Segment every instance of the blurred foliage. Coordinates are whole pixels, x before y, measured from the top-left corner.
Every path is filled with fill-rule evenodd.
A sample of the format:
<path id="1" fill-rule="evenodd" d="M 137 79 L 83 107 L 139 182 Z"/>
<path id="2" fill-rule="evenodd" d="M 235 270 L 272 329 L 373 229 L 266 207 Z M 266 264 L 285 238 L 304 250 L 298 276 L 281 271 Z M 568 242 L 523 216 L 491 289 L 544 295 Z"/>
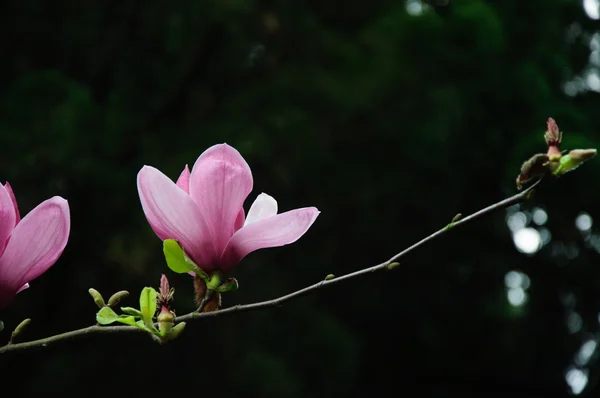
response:
<path id="1" fill-rule="evenodd" d="M 224 141 L 239 149 L 252 168 L 256 186 L 248 202 L 263 190 L 278 199 L 281 210 L 314 205 L 323 212 L 309 232 L 294 245 L 250 254 L 235 271 L 241 290 L 224 295 L 225 306 L 273 298 L 333 274 L 339 275 L 380 262 L 447 223 L 458 212 L 466 214 L 515 193 L 515 180 L 522 162 L 536 152 L 544 152 L 545 119 L 553 116 L 564 133 L 563 149 L 600 146 L 600 96 L 594 91 L 565 95 L 564 85 L 589 68 L 590 40 L 599 27 L 575 0 L 483 1 L 350 1 L 345 3 L 235 0 L 159 2 L 9 0 L 0 4 L 0 180 L 12 183 L 23 215 L 49 196 L 60 195 L 70 200 L 73 234 L 61 260 L 2 312 L 4 338 L 26 316 L 34 320 L 24 337 L 31 339 L 93 324 L 96 308 L 86 291 L 93 286 L 106 296 L 125 288 L 135 297 L 144 286 L 157 286 L 162 272 L 176 289 L 176 309 L 180 315 L 194 309 L 191 279 L 166 269 L 161 245 L 144 220 L 136 189 L 136 173 L 146 163 L 174 178 L 208 146 Z M 599 337 L 600 285 L 599 255 L 588 236 L 575 229 L 574 219 L 582 210 L 598 218 L 600 162 L 595 159 L 574 173 L 543 184 L 524 211 L 540 205 L 547 213 L 551 242 L 532 256 L 516 251 L 502 212 L 454 231 L 406 259 L 392 274 L 376 274 L 338 285 L 274 309 L 190 323 L 180 338 L 162 347 L 141 336 L 90 337 L 45 350 L 0 358 L 0 373 L 5 387 L 17 379 L 22 397 L 75 391 L 82 396 L 184 394 L 275 397 L 412 395 L 431 397 L 563 397 L 570 391 L 565 375 L 582 343 Z M 503 276 L 512 269 L 527 273 L 531 281 L 528 303 L 516 309 L 508 303 Z M 600 368 L 594 357 L 585 368 L 589 373 L 584 395 L 597 396 Z M 580 329 L 568 328 L 574 313 L 581 317 Z"/>

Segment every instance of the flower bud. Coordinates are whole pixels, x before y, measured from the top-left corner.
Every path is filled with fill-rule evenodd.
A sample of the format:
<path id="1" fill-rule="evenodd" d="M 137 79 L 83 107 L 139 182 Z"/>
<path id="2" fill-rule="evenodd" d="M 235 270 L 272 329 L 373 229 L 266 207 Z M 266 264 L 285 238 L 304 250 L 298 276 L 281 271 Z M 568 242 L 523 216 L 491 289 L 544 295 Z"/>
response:
<path id="1" fill-rule="evenodd" d="M 547 154 L 536 154 L 522 164 L 521 168 L 520 173 L 516 180 L 517 189 L 521 189 L 523 183 L 528 181 L 537 176 L 545 175 L 549 170 L 549 158 Z"/>
<path id="2" fill-rule="evenodd" d="M 558 127 L 556 123 L 553 118 L 548 118 L 547 123 L 547 130 L 544 135 L 545 141 L 549 147 L 558 147 L 562 140 L 562 132 L 560 132 Z"/>
<path id="3" fill-rule="evenodd" d="M 596 149 L 578 149 L 574 150 L 571 150 L 568 154 L 561 157 L 559 166 L 560 167 L 553 169 L 553 175 L 560 176 L 564 174 L 577 168 L 586 161 L 592 158 L 596 155 Z"/>
<path id="4" fill-rule="evenodd" d="M 569 156 L 576 161 L 583 162 L 592 158 L 596 155 L 597 151 L 596 149 L 577 149 L 569 151 Z"/>

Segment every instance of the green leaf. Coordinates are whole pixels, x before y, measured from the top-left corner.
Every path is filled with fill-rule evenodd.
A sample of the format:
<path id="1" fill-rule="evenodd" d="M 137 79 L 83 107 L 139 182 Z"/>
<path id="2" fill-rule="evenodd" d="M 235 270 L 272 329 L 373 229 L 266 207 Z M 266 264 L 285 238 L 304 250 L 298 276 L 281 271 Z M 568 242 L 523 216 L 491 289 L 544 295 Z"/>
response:
<path id="1" fill-rule="evenodd" d="M 163 250 L 168 267 L 173 271 L 177 273 L 186 273 L 193 270 L 194 266 L 187 261 L 183 250 L 177 241 L 172 239 L 166 239 L 163 243 Z"/>
<path id="2" fill-rule="evenodd" d="M 139 320 L 135 322 L 135 326 L 146 331 L 151 334 L 155 335 L 160 336 L 160 332 L 151 324 L 148 326 L 149 325 L 145 324 L 143 320 Z"/>
<path id="3" fill-rule="evenodd" d="M 153 328 L 153 318 L 156 311 L 157 303 L 157 294 L 156 290 L 151 287 L 145 287 L 142 291 L 140 297 L 140 304 L 141 316 L 144 323 L 149 329 Z"/>
<path id="4" fill-rule="evenodd" d="M 104 307 L 100 309 L 96 315 L 96 319 L 99 324 L 104 325 L 110 324 L 118 320 L 119 316 L 109 307 Z"/>
<path id="5" fill-rule="evenodd" d="M 119 322 L 128 325 L 133 326 L 137 326 L 136 321 L 134 317 L 129 315 L 120 315 L 117 320 Z"/>
<path id="6" fill-rule="evenodd" d="M 124 313 L 132 316 L 141 318 L 142 316 L 142 312 L 139 310 L 135 308 L 131 307 L 121 307 L 121 311 Z"/>

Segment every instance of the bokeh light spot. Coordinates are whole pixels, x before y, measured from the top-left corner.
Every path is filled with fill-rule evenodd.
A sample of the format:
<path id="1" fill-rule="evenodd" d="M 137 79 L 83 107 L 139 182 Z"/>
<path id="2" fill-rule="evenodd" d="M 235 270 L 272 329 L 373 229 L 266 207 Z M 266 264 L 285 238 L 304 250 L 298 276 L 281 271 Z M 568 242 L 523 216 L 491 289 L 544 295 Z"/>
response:
<path id="1" fill-rule="evenodd" d="M 536 229 L 532 228 L 523 228 L 518 230 L 513 233 L 513 240 L 516 247 L 520 252 L 527 254 L 534 254 L 541 248 L 542 244 L 542 239 L 540 233 Z"/>

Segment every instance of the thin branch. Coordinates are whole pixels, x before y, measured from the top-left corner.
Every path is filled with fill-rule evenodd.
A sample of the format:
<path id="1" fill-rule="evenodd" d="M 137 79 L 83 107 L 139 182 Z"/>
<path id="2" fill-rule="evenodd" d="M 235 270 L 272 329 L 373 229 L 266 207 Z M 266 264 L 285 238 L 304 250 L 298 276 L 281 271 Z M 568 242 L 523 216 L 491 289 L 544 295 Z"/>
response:
<path id="1" fill-rule="evenodd" d="M 275 307 L 288 301 L 305 295 L 323 287 L 378 271 L 390 270 L 397 265 L 397 261 L 411 252 L 448 231 L 462 225 L 475 220 L 489 213 L 529 200 L 534 188 L 542 181 L 539 179 L 527 189 L 513 196 L 482 209 L 464 218 L 454 221 L 437 231 L 395 255 L 385 262 L 338 277 L 328 278 L 312 285 L 275 299 L 254 303 L 234 306 L 211 312 L 193 312 L 176 318 L 176 322 L 189 321 L 195 319 L 214 317 L 240 312 Z M 67 341 L 82 336 L 100 334 L 114 334 L 124 332 L 143 332 L 134 326 L 103 326 L 95 325 L 92 326 L 41 339 L 22 343 L 10 343 L 0 348 L 0 354 L 17 351 L 21 351 L 38 348 L 44 348 L 59 342 Z"/>

